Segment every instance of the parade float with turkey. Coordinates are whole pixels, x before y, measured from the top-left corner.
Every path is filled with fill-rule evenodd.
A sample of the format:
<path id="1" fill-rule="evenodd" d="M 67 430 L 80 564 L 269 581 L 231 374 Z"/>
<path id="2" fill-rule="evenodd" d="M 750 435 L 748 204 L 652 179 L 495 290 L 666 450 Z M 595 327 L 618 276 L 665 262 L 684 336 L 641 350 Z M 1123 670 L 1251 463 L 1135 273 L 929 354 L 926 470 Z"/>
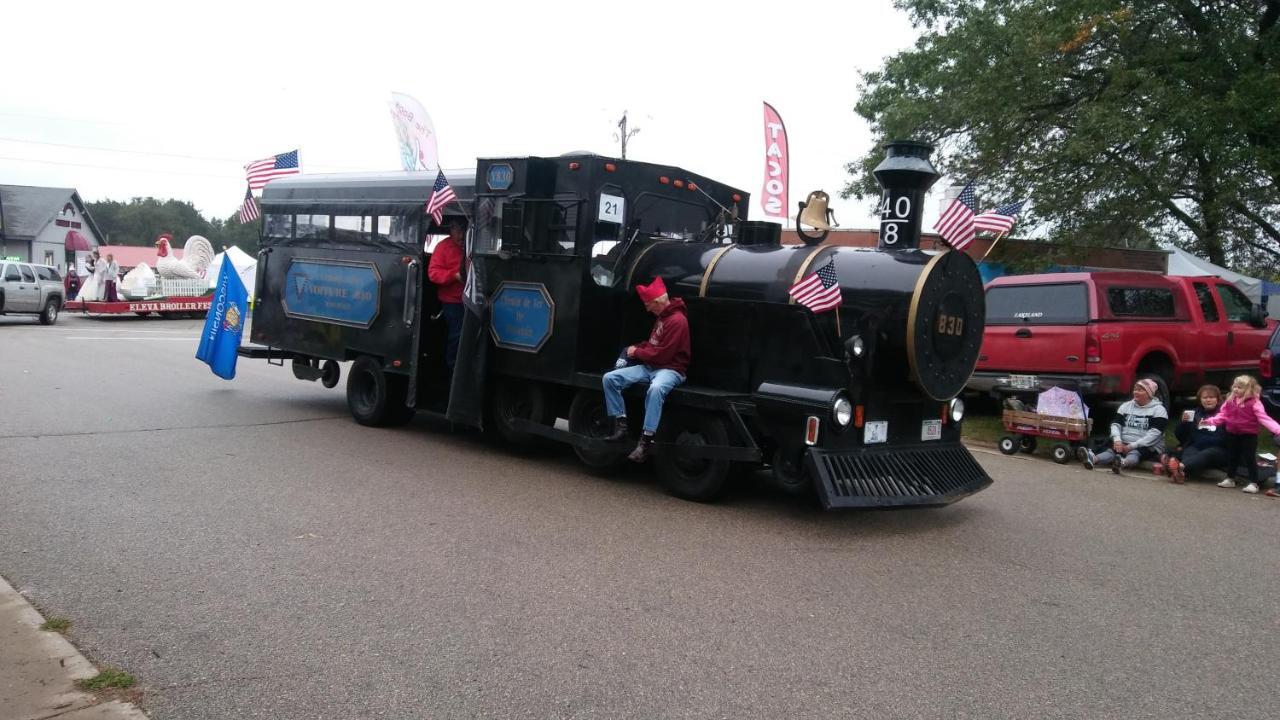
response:
<path id="1" fill-rule="evenodd" d="M 203 318 L 210 308 L 212 295 L 208 275 L 213 272 L 214 248 L 204 236 L 192 235 L 184 244 L 181 258 L 174 252 L 172 235 L 164 232 L 155 240 L 156 254 L 154 269 L 146 263 L 141 263 L 117 280 L 118 300 L 113 302 L 79 299 L 66 302 L 65 310 L 103 316 L 131 314 L 142 316 L 154 315 L 172 318 Z"/>

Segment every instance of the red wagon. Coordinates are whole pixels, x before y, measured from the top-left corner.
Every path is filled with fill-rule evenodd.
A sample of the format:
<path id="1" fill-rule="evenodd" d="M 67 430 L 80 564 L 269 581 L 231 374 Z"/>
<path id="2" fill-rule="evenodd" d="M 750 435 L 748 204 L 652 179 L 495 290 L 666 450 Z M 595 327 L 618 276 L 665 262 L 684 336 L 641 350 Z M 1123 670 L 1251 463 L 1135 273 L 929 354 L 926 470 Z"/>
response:
<path id="1" fill-rule="evenodd" d="M 1030 453 L 1035 451 L 1039 436 L 1055 440 L 1050 451 L 1054 461 L 1061 464 L 1068 462 L 1075 454 L 1075 449 L 1085 444 L 1092 427 L 1092 419 L 1083 419 L 1045 415 L 1030 411 L 1004 409 L 1002 416 L 1004 428 L 1009 434 L 999 437 L 998 448 L 1003 454 L 1012 455 L 1020 451 Z"/>

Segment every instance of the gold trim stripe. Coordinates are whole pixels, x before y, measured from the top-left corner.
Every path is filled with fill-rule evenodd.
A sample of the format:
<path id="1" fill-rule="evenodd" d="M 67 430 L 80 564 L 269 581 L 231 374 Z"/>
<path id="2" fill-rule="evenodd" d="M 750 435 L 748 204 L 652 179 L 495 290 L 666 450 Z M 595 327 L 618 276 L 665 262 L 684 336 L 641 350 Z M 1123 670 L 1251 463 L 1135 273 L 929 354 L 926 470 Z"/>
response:
<path id="1" fill-rule="evenodd" d="M 699 297 L 705 297 L 712 274 L 716 265 L 722 257 L 735 247 L 735 244 L 730 244 L 717 252 L 708 264 L 701 281 L 699 291 Z"/>
<path id="2" fill-rule="evenodd" d="M 798 270 L 793 281 L 792 285 L 798 284 L 809 267 L 811 263 L 815 260 L 817 255 L 831 247 L 832 246 L 819 246 L 814 249 L 805 259 Z M 788 304 L 792 305 L 796 304 L 796 299 L 788 294 Z"/>
<path id="3" fill-rule="evenodd" d="M 658 240 L 642 249 L 633 262 L 628 270 L 627 278 L 624 287 L 624 291 L 630 291 L 634 272 L 643 257 L 655 247 L 662 243 L 667 241 Z"/>
<path id="4" fill-rule="evenodd" d="M 928 262 L 918 278 L 914 289 L 908 315 L 906 333 L 908 360 L 911 376 L 918 386 L 924 389 L 921 382 L 916 360 L 915 328 L 917 323 L 920 298 L 930 275 L 936 266 L 948 253 L 943 252 L 936 255 Z M 942 400 L 942 398 L 932 398 L 936 400 Z"/>

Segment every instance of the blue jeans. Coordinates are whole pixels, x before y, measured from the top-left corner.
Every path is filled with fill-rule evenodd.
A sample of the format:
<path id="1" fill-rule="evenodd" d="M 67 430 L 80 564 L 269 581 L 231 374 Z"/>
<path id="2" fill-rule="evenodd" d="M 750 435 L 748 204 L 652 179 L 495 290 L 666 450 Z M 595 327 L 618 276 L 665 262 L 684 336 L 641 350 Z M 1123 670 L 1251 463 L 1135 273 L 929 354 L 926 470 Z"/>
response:
<path id="1" fill-rule="evenodd" d="M 464 306 L 460 303 L 442 303 L 442 315 L 446 325 L 445 362 L 447 369 L 451 372 L 455 364 L 460 340 L 464 315 Z"/>
<path id="2" fill-rule="evenodd" d="M 607 413 L 614 418 L 626 417 L 626 411 L 621 392 L 635 383 L 649 382 L 649 386 L 646 395 L 643 433 L 651 435 L 655 434 L 660 420 L 663 404 L 670 391 L 684 382 L 686 377 L 675 371 L 668 369 L 655 370 L 645 365 L 636 365 L 607 372 L 603 377 L 603 385 L 605 396 Z"/>

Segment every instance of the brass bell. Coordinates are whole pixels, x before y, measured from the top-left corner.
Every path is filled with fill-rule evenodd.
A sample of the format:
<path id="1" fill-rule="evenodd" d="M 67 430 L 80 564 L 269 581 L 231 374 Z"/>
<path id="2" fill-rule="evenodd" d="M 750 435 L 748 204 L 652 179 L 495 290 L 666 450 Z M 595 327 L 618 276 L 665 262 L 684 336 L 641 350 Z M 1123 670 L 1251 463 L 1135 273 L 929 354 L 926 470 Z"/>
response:
<path id="1" fill-rule="evenodd" d="M 824 191 L 818 190 L 810 193 L 806 201 L 798 203 L 800 210 L 796 217 L 796 225 L 797 233 L 807 245 L 814 245 L 825 239 L 830 229 L 839 225 L 835 220 L 833 212 L 829 207 L 829 197 Z M 806 225 L 821 232 L 814 234 L 808 234 L 801 225 Z"/>
<path id="2" fill-rule="evenodd" d="M 803 224 L 819 230 L 829 230 L 833 227 L 839 227 L 834 218 L 833 212 L 829 207 L 829 196 L 823 191 L 819 190 L 810 193 L 806 202 L 800 204 L 801 210 L 796 224 Z"/>

